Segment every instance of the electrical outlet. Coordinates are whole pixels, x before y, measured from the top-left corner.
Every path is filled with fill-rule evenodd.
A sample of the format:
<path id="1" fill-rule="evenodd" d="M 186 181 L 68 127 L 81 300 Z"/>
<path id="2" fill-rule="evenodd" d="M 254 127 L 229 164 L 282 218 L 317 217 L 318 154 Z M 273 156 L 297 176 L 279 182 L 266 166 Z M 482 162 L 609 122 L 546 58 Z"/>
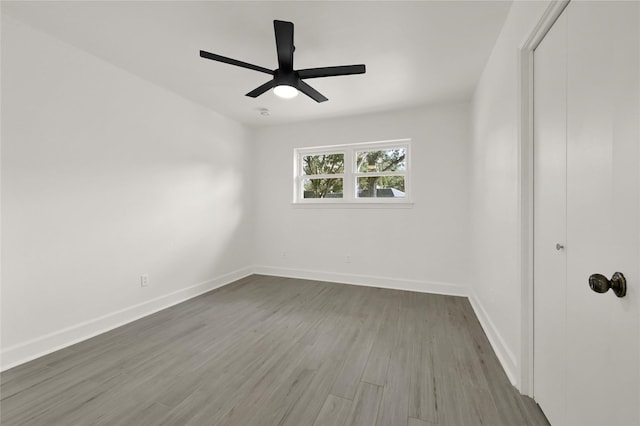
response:
<path id="1" fill-rule="evenodd" d="M 345 263 L 350 264 L 351 262 L 351 255 L 346 255 Z"/>
<path id="2" fill-rule="evenodd" d="M 140 286 L 143 287 L 148 287 L 149 285 L 149 278 L 148 274 L 144 274 L 140 276 Z"/>

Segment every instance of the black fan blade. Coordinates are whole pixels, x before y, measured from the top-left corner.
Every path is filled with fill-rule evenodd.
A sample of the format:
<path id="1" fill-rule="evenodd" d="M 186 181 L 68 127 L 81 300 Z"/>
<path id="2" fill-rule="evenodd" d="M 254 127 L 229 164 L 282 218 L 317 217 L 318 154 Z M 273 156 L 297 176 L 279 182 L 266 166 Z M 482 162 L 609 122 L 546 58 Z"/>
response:
<path id="1" fill-rule="evenodd" d="M 285 21 L 274 20 L 274 27 L 276 42 L 279 69 L 285 72 L 293 70 L 294 34 L 294 27 L 293 23 Z"/>
<path id="2" fill-rule="evenodd" d="M 314 68 L 299 70 L 297 72 L 300 78 L 303 79 L 325 77 L 348 75 L 358 74 L 362 74 L 366 72 L 365 65 L 350 65 L 346 66 L 336 66 L 330 67 Z"/>
<path id="3" fill-rule="evenodd" d="M 319 103 L 329 100 L 316 90 L 306 83 L 301 80 L 297 84 L 297 89 L 306 95 L 310 97 Z"/>
<path id="4" fill-rule="evenodd" d="M 250 69 L 268 74 L 273 75 L 273 71 L 263 67 L 251 64 L 233 59 L 201 50 L 199 55 L 204 58 L 225 63 L 241 67 Z"/>
<path id="5" fill-rule="evenodd" d="M 247 96 L 255 98 L 264 93 L 270 89 L 276 86 L 276 80 L 274 79 L 275 80 L 271 80 L 255 89 L 245 95 Z"/>

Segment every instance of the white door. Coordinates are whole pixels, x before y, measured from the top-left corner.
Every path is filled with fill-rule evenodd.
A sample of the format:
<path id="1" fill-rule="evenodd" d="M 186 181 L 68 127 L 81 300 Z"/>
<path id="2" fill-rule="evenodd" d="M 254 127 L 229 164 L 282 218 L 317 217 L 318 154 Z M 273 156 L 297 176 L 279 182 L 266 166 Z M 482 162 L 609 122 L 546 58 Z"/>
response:
<path id="1" fill-rule="evenodd" d="M 565 395 L 565 372 L 566 358 L 563 347 L 566 339 L 566 251 L 566 135 L 567 121 L 566 112 L 567 42 L 566 38 L 567 14 L 563 13 L 542 41 L 534 53 L 534 250 L 534 394 L 536 400 L 552 423 L 562 423 L 565 415 L 566 400 Z"/>
<path id="2" fill-rule="evenodd" d="M 534 53 L 534 378 L 534 396 L 552 424 L 591 425 L 640 425 L 640 192 L 640 2 L 571 2 Z M 611 291 L 596 294 L 588 284 L 590 275 L 598 273 L 610 279 L 616 271 L 626 276 L 627 294 L 620 298 Z"/>

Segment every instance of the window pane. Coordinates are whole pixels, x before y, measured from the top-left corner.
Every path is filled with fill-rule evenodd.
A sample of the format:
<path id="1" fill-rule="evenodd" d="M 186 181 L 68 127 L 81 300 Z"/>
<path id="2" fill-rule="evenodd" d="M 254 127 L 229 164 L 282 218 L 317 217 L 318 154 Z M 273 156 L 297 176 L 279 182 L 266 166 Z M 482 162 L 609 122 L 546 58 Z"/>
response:
<path id="1" fill-rule="evenodd" d="M 303 175 L 330 174 L 340 174 L 344 173 L 344 154 L 320 154 L 318 155 L 306 155 L 302 157 L 303 165 Z"/>
<path id="2" fill-rule="evenodd" d="M 406 152 L 405 148 L 399 148 L 395 149 L 390 149 L 366 151 L 356 152 L 356 169 L 358 173 L 397 171 L 402 171 L 406 170 Z"/>
<path id="3" fill-rule="evenodd" d="M 404 176 L 379 176 L 377 177 L 359 177 L 358 179 L 357 198 L 405 198 L 405 185 Z"/>
<path id="4" fill-rule="evenodd" d="M 305 179 L 303 182 L 303 198 L 307 199 L 312 198 L 343 198 L 343 178 L 333 178 L 331 179 Z"/>

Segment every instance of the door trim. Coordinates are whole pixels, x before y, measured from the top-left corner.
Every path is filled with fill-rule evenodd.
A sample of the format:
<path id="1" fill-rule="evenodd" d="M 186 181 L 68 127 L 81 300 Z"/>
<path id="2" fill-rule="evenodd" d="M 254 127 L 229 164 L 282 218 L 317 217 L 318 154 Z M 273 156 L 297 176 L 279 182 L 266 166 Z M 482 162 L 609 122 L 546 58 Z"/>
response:
<path id="1" fill-rule="evenodd" d="M 521 393 L 533 397 L 533 350 L 534 340 L 533 253 L 533 97 L 533 55 L 536 48 L 569 3 L 569 0 L 550 1 L 547 8 L 529 36 L 519 48 L 518 61 L 519 110 L 518 170 L 519 205 L 520 245 L 521 253 L 520 260 L 521 282 L 521 348 L 519 389 Z"/>

